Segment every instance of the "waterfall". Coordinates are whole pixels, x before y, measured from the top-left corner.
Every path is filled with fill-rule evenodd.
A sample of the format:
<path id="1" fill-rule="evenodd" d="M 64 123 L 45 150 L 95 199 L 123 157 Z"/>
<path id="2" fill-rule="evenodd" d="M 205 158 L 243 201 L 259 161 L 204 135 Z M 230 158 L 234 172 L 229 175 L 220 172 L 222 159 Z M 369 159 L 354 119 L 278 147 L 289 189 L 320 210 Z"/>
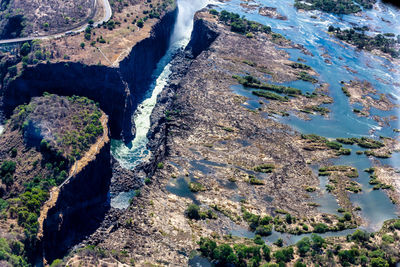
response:
<path id="1" fill-rule="evenodd" d="M 208 4 L 208 0 L 192 1 L 194 0 L 178 0 L 178 14 L 175 26 L 171 37 L 170 46 L 167 52 L 158 64 L 156 69 L 153 74 L 153 82 L 147 92 L 134 114 L 134 121 L 136 128 L 136 133 L 135 137 L 131 143 L 127 145 L 118 140 L 112 140 L 112 146 L 111 151 L 114 158 L 119 162 L 122 167 L 133 170 L 136 166 L 150 157 L 151 153 L 147 148 L 148 141 L 147 134 L 150 128 L 150 116 L 156 104 L 157 97 L 167 83 L 171 70 L 171 66 L 170 62 L 175 52 L 179 49 L 185 48 L 189 41 L 193 27 L 193 17 L 196 11 L 204 7 Z M 111 205 L 116 208 L 127 208 L 129 205 L 129 201 L 134 195 L 134 191 L 124 192 L 111 199 Z"/>

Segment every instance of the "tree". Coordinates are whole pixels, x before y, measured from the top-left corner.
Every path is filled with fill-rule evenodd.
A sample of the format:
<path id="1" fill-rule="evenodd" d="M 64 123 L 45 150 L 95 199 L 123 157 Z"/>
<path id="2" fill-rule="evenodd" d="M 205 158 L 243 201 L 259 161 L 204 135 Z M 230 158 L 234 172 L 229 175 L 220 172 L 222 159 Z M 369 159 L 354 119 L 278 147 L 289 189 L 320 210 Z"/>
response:
<path id="1" fill-rule="evenodd" d="M 343 216 L 345 217 L 343 218 L 347 221 L 350 221 L 352 217 L 351 213 L 347 212 L 345 212 Z"/>
<path id="2" fill-rule="evenodd" d="M 285 248 L 278 250 L 274 253 L 274 257 L 275 257 L 277 262 L 289 262 L 292 258 L 293 260 L 293 252 L 294 252 L 292 247 L 287 247 L 289 248 Z"/>
<path id="3" fill-rule="evenodd" d="M 307 237 L 305 237 L 296 243 L 298 250 L 298 251 L 301 256 L 305 256 L 306 255 L 309 250 L 310 252 L 311 244 L 310 239 Z"/>
<path id="4" fill-rule="evenodd" d="M 395 225 L 393 225 L 395 229 L 400 230 L 400 220 L 398 220 L 393 224 Z"/>
<path id="5" fill-rule="evenodd" d="M 80 45 L 80 46 L 83 50 L 85 46 L 85 43 L 83 41 Z"/>
<path id="6" fill-rule="evenodd" d="M 363 231 L 359 229 L 357 229 L 352 235 L 352 240 L 355 240 L 359 242 L 364 242 L 369 240 L 370 234 L 365 231 Z"/>
<path id="7" fill-rule="evenodd" d="M 186 212 L 186 214 L 188 218 L 197 220 L 200 219 L 200 207 L 198 205 L 194 204 L 190 204 L 187 209 Z"/>
<path id="8" fill-rule="evenodd" d="M 383 259 L 380 257 L 376 258 L 372 258 L 371 261 L 371 267 L 389 267 L 389 263 L 384 259 Z"/>
<path id="9" fill-rule="evenodd" d="M 138 23 L 136 23 L 139 28 L 143 28 L 144 24 L 144 21 L 141 19 L 136 22 Z"/>
<path id="10" fill-rule="evenodd" d="M 8 71 L 11 77 L 13 77 L 17 75 L 18 71 L 17 67 L 15 64 L 14 66 L 10 66 L 8 69 Z"/>
<path id="11" fill-rule="evenodd" d="M 208 238 L 205 238 L 201 237 L 199 242 L 201 254 L 207 257 L 212 257 L 214 251 L 217 247 L 217 246 L 216 242 Z"/>
<path id="12" fill-rule="evenodd" d="M 301 260 L 298 260 L 294 265 L 294 267 L 307 267 L 306 264 L 302 263 Z"/>
<path id="13" fill-rule="evenodd" d="M 271 235 L 272 231 L 272 225 L 259 225 L 256 229 L 255 233 L 262 236 L 267 236 Z"/>
<path id="14" fill-rule="evenodd" d="M 13 178 L 11 174 L 9 173 L 6 174 L 6 175 L 2 177 L 2 181 L 7 187 L 13 184 Z"/>
<path id="15" fill-rule="evenodd" d="M 271 254 L 270 256 L 271 251 L 269 247 L 265 245 L 262 248 L 264 258 L 268 263 L 271 259 Z"/>
<path id="16" fill-rule="evenodd" d="M 291 214 L 286 214 L 285 219 L 288 224 L 291 224 L 293 222 L 293 218 L 292 218 Z"/>
<path id="17" fill-rule="evenodd" d="M 317 233 L 324 233 L 328 231 L 328 226 L 325 224 L 323 223 L 319 223 L 314 226 L 314 231 Z"/>
<path id="18" fill-rule="evenodd" d="M 223 244 L 219 246 L 218 246 L 216 250 L 214 250 L 215 258 L 220 260 L 221 263 L 227 263 L 230 261 L 235 260 L 232 248 L 227 244 Z M 230 255 L 232 255 L 233 253 L 233 256 Z M 237 260 L 237 257 L 236 258 Z"/>
<path id="19" fill-rule="evenodd" d="M 31 47 L 29 43 L 27 42 L 26 42 L 21 46 L 20 51 L 21 56 L 25 56 L 28 55 L 31 50 Z"/>
<path id="20" fill-rule="evenodd" d="M 4 175 L 8 173 L 13 174 L 15 172 L 16 168 L 16 163 L 12 161 L 6 161 L 2 163 L 0 170 L 0 175 Z"/>
<path id="21" fill-rule="evenodd" d="M 312 234 L 311 236 L 312 244 L 313 249 L 317 251 L 321 249 L 325 243 L 325 239 L 320 236 L 316 234 Z"/>

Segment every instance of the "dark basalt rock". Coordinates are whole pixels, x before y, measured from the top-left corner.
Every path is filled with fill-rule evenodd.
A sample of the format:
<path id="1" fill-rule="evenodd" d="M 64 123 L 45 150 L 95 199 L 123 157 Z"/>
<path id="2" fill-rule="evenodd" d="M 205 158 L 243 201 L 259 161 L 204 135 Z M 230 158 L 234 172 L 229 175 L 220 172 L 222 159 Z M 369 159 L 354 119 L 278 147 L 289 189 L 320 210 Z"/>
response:
<path id="1" fill-rule="evenodd" d="M 62 187 L 56 203 L 49 211 L 43 225 L 43 238 L 42 242 L 44 259 L 50 262 L 57 258 L 62 258 L 69 248 L 83 240 L 85 236 L 95 231 L 103 220 L 107 210 L 109 209 L 108 192 L 111 179 L 110 143 L 108 142 L 99 152 L 95 160 L 89 162 L 87 166 Z"/>
<path id="2" fill-rule="evenodd" d="M 158 62 L 167 50 L 177 13 L 177 9 L 166 13 L 154 27 L 150 37 L 141 41 L 133 47 L 131 53 L 121 62 L 119 68 L 93 65 L 89 66 L 79 63 L 64 62 L 52 64 L 39 64 L 33 67 L 27 67 L 20 76 L 3 85 L 1 92 L 3 101 L 0 108 L 7 119 L 17 106 L 29 102 L 32 97 L 41 95 L 45 92 L 68 96 L 75 95 L 85 96 L 99 103 L 101 108 L 110 118 L 110 125 L 111 137 L 115 139 L 122 139 L 127 142 L 133 138 L 135 133 L 132 116 L 138 101 L 147 89 L 151 81 L 153 72 Z"/>
<path id="3" fill-rule="evenodd" d="M 399 8 L 400 8 L 400 2 L 397 0 L 383 0 L 384 3 L 391 4 Z"/>
<path id="4" fill-rule="evenodd" d="M 193 33 L 192 31 L 191 39 L 186 49 L 188 56 L 192 58 L 196 58 L 201 52 L 207 49 L 211 44 L 219 35 L 216 29 L 215 30 L 215 26 L 206 21 L 199 19 L 195 17 L 194 26 Z"/>

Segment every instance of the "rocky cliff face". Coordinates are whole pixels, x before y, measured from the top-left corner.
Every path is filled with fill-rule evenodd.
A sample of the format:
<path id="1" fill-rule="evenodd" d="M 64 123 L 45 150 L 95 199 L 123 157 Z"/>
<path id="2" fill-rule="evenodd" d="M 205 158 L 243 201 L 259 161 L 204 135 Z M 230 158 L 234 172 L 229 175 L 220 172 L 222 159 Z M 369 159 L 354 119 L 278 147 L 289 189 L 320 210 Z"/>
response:
<path id="1" fill-rule="evenodd" d="M 186 50 L 192 58 L 196 58 L 201 52 L 207 49 L 218 36 L 219 34 L 215 26 L 209 22 L 202 19 L 198 17 L 199 12 L 195 16 L 194 26 L 190 41 L 186 49 Z"/>
<path id="2" fill-rule="evenodd" d="M 103 218 L 105 213 L 108 209 L 109 203 L 108 198 L 108 194 L 111 178 L 110 142 L 107 142 L 100 150 L 95 159 L 90 162 L 76 175 L 67 183 L 60 190 L 56 204 L 48 212 L 43 224 L 43 236 L 42 243 L 45 259 L 49 262 L 57 258 L 62 258 L 66 251 L 96 229 Z"/>
<path id="3" fill-rule="evenodd" d="M 133 47 L 131 53 L 120 64 L 119 68 L 93 65 L 89 66 L 79 63 L 70 63 L 42 64 L 32 67 L 27 67 L 20 76 L 3 87 L 1 93 L 3 101 L 1 108 L 4 113 L 5 117 L 9 117 L 16 106 L 28 102 L 32 97 L 41 95 L 46 92 L 62 95 L 82 95 L 100 103 L 100 107 L 110 116 L 110 128 L 112 138 L 121 138 L 128 142 L 134 135 L 134 126 L 131 118 L 138 98 L 144 93 L 151 80 L 151 75 L 160 59 L 166 52 L 177 14 L 176 9 L 165 14 L 154 27 L 150 37 L 140 42 Z"/>
<path id="4" fill-rule="evenodd" d="M 168 152 L 168 148 L 166 144 L 167 140 L 167 131 L 168 125 L 172 122 L 168 122 L 165 115 L 166 111 L 175 110 L 179 110 L 179 107 L 174 106 L 175 94 L 176 91 L 179 87 L 180 80 L 185 76 L 193 60 L 202 52 L 208 50 L 219 34 L 218 30 L 213 24 L 201 19 L 196 13 L 194 20 L 194 27 L 191 36 L 191 40 L 184 51 L 176 55 L 176 56 L 171 63 L 172 67 L 172 73 L 169 79 L 169 83 L 160 94 L 157 100 L 157 103 L 151 115 L 151 127 L 148 133 L 149 142 L 148 146 L 152 153 L 152 157 L 149 162 L 143 164 L 136 169 L 139 174 L 143 170 L 147 176 L 152 176 L 155 172 L 157 168 L 156 162 L 161 161 Z M 183 124 L 179 127 L 185 127 Z"/>

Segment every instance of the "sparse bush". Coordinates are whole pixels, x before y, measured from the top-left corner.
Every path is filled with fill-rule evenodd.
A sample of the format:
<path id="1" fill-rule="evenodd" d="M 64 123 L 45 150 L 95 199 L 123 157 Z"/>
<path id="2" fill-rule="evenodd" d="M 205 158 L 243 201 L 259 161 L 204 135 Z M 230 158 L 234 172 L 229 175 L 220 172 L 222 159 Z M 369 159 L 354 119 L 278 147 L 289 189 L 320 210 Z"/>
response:
<path id="1" fill-rule="evenodd" d="M 193 219 L 197 220 L 200 219 L 200 207 L 198 205 L 194 204 L 190 204 L 187 209 L 185 213 L 189 219 Z"/>

